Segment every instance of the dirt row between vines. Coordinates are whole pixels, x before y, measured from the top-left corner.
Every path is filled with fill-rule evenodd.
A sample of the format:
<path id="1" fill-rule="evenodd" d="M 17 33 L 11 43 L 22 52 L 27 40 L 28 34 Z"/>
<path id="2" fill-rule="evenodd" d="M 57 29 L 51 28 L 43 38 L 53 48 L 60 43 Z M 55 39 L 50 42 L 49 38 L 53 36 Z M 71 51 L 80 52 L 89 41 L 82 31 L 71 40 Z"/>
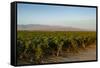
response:
<path id="1" fill-rule="evenodd" d="M 55 56 L 50 56 L 42 62 L 45 63 L 52 63 L 65 62 L 79 61 L 85 61 L 92 60 L 96 60 L 96 45 L 92 44 L 94 45 L 89 45 L 87 48 L 83 49 L 82 49 L 77 53 L 69 53 L 63 52 L 63 56 L 57 56 L 59 57 Z"/>

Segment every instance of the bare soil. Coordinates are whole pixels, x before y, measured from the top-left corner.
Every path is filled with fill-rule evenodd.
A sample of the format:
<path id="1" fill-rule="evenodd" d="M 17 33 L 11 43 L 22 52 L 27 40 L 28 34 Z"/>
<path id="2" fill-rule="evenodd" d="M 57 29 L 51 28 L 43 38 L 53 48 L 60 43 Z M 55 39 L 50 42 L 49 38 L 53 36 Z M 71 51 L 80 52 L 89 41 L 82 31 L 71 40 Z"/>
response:
<path id="1" fill-rule="evenodd" d="M 96 45 L 92 44 L 94 45 L 90 45 L 84 49 L 79 49 L 81 50 L 77 53 L 72 53 L 64 52 L 62 56 L 57 56 L 59 57 L 55 56 L 49 56 L 47 60 L 46 58 L 43 62 L 44 63 L 52 63 L 65 62 L 79 61 L 87 61 L 92 60 L 96 60 Z"/>
<path id="2" fill-rule="evenodd" d="M 87 61 L 92 60 L 96 60 L 96 45 L 94 44 L 92 45 L 90 45 L 84 49 L 79 49 L 79 52 L 78 53 L 74 53 L 66 52 L 67 51 L 63 52 L 61 56 L 48 56 L 48 58 L 46 59 L 42 59 L 44 60 L 40 63 L 44 63 L 42 64 L 47 63 L 52 63 L 65 62 L 79 61 Z M 18 63 L 18 65 L 23 64 L 31 64 L 33 63 L 22 61 L 19 60 Z"/>

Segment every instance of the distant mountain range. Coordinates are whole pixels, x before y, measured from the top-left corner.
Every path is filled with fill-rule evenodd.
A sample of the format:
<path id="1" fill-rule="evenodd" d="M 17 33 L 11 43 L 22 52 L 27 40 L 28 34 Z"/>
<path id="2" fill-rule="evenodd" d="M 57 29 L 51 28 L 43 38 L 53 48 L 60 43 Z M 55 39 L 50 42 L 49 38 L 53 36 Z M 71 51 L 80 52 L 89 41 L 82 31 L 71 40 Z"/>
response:
<path id="1" fill-rule="evenodd" d="M 26 25 L 18 25 L 17 28 L 18 30 L 22 30 L 33 31 L 95 31 L 93 30 L 88 30 L 77 28 L 71 27 L 69 27 L 65 26 L 67 27 L 63 26 L 51 26 L 47 25 L 33 24 L 30 24 Z"/>

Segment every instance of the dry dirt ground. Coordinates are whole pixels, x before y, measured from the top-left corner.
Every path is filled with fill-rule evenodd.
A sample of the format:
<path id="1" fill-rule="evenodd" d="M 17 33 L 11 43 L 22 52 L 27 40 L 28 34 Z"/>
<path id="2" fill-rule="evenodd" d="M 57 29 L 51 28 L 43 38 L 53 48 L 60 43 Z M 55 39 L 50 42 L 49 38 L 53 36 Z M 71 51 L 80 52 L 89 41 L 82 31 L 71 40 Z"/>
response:
<path id="1" fill-rule="evenodd" d="M 70 53 L 66 52 L 66 51 L 62 53 L 62 56 L 57 56 L 59 57 L 55 56 L 50 56 L 46 59 L 43 59 L 42 63 L 44 64 L 45 63 L 52 63 L 65 62 L 79 61 L 85 61 L 92 60 L 96 60 L 96 45 L 91 45 L 89 46 L 84 49 L 80 49 L 78 53 Z M 30 62 L 20 61 L 19 60 L 18 65 L 23 64 L 32 64 Z"/>
<path id="2" fill-rule="evenodd" d="M 72 54 L 68 53 L 70 54 L 66 53 L 63 54 L 66 55 L 62 57 L 62 56 L 57 57 L 53 56 L 51 56 L 42 63 L 53 63 L 62 62 L 66 62 L 79 61 L 85 61 L 92 60 L 96 60 L 96 45 L 91 45 L 86 48 L 79 51 L 79 53 L 74 54 L 70 53 Z"/>

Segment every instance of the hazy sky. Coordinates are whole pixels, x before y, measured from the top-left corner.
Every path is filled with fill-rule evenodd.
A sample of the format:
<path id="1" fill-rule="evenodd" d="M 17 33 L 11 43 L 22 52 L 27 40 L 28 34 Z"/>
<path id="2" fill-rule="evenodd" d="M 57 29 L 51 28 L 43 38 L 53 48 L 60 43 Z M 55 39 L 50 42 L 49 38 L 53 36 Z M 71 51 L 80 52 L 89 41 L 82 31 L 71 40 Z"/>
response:
<path id="1" fill-rule="evenodd" d="M 96 28 L 96 8 L 80 7 L 63 6 L 57 6 L 47 5 L 27 4 L 23 4 L 19 3 L 17 7 L 18 7 L 17 9 L 18 19 L 17 17 L 18 21 L 18 24 L 25 24 L 23 25 L 28 24 L 37 24 L 48 25 L 52 25 L 56 26 L 54 25 L 62 26 L 66 26 L 80 28 L 87 29 L 91 29 L 95 30 Z"/>

